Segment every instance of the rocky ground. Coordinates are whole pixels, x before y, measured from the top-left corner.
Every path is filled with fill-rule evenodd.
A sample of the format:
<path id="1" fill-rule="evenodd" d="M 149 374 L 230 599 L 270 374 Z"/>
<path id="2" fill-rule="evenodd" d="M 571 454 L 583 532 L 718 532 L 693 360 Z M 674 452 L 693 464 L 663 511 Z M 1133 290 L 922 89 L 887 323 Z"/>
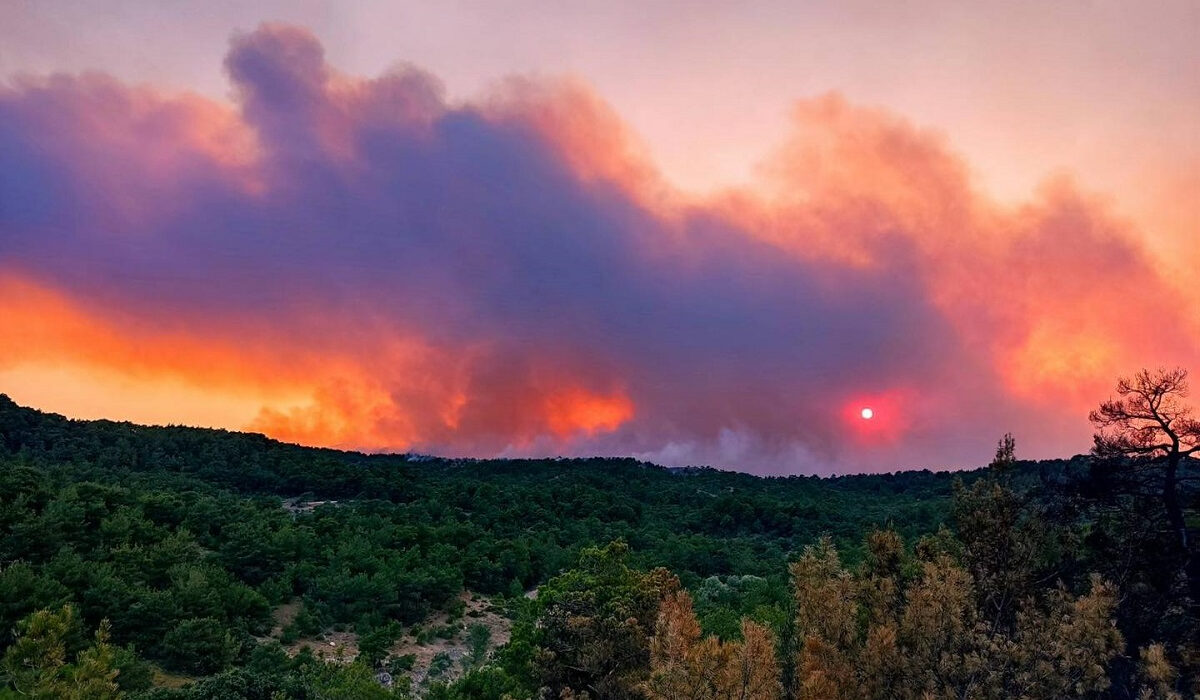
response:
<path id="1" fill-rule="evenodd" d="M 445 612 L 440 612 L 407 630 L 389 650 L 389 660 L 412 656 L 412 667 L 408 672 L 414 688 L 420 688 L 436 680 L 451 681 L 464 673 L 464 660 L 470 653 L 469 630 L 477 624 L 489 630 L 488 653 L 507 642 L 511 635 L 512 622 L 488 599 L 465 592 L 459 596 L 463 603 L 463 614 L 452 617 Z M 301 638 L 284 647 L 288 654 L 294 656 L 307 647 L 318 657 L 325 660 L 346 663 L 353 661 L 359 654 L 357 634 L 349 631 L 328 630 L 316 637 Z M 285 628 L 293 622 L 302 603 L 295 601 L 278 607 L 275 611 L 275 625 L 270 637 L 280 639 Z"/>

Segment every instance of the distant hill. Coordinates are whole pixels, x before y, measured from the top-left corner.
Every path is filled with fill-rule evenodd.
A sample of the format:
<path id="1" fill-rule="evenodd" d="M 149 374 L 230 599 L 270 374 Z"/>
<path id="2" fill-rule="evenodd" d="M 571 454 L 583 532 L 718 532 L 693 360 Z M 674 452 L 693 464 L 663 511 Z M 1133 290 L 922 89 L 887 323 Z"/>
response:
<path id="1" fill-rule="evenodd" d="M 946 495 L 954 478 L 972 478 L 978 468 L 934 472 L 924 469 L 881 474 L 854 474 L 831 477 L 802 476 L 764 477 L 701 466 L 665 467 L 628 458 L 600 457 L 587 458 L 497 459 L 451 458 L 413 454 L 374 454 L 286 444 L 257 433 L 173 426 L 148 426 L 104 420 L 78 420 L 21 406 L 0 393 L 0 454 L 38 463 L 71 463 L 105 469 L 181 472 L 239 492 L 295 495 L 306 492 L 325 497 L 363 497 L 401 500 L 412 493 L 413 480 L 470 474 L 474 477 L 500 479 L 551 478 L 564 473 L 587 473 L 597 470 L 624 475 L 631 470 L 647 479 L 686 476 L 699 488 L 706 483 L 722 488 L 756 489 L 765 487 L 797 494 L 826 489 L 832 494 L 860 491 L 873 494 L 907 494 L 919 497 Z M 1048 469 L 1058 469 L 1073 460 L 1019 461 L 1017 471 L 1026 476 Z"/>
<path id="2" fill-rule="evenodd" d="M 461 514 L 523 511 L 523 524 L 553 528 L 564 522 L 606 522 L 603 534 L 640 539 L 643 527 L 668 523 L 671 536 L 754 537 L 788 548 L 801 545 L 824 533 L 856 542 L 865 528 L 890 523 L 906 535 L 931 531 L 942 523 L 955 479 L 976 479 L 981 468 L 958 472 L 906 471 L 870 475 L 765 477 L 704 467 L 667 468 L 629 458 L 462 459 L 398 454 L 370 454 L 287 444 L 253 433 L 182 427 L 150 427 L 104 420 L 75 420 L 21 406 L 0 393 L 0 459 L 48 469 L 62 480 L 86 478 L 124 485 L 154 476 L 180 486 L 200 485 L 241 495 L 316 500 L 386 501 L 396 504 L 424 501 L 452 503 Z M 1073 460 L 1018 462 L 1015 479 L 1030 482 L 1065 469 Z"/>

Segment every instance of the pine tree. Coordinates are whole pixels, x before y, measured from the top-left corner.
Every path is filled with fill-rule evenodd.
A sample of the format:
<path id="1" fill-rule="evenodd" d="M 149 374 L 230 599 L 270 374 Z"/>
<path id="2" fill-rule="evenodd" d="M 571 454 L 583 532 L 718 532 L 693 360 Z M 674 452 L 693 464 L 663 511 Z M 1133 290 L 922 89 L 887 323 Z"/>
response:
<path id="1" fill-rule="evenodd" d="M 115 653 L 109 642 L 109 625 L 107 620 L 102 621 L 92 644 L 78 653 L 74 664 L 67 664 L 67 644 L 78 625 L 73 607 L 65 606 L 57 611 L 41 610 L 22 620 L 16 627 L 17 639 L 5 653 L 2 664 L 10 685 L 20 695 L 41 700 L 111 700 L 122 697 L 116 682 Z"/>

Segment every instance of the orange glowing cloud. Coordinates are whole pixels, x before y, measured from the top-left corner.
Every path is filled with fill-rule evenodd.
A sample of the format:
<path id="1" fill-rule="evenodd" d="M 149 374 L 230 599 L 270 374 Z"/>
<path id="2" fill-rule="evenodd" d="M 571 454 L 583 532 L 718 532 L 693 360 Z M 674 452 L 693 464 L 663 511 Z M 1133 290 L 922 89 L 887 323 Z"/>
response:
<path id="1" fill-rule="evenodd" d="M 305 351 L 301 339 L 278 335 L 264 344 L 219 340 L 220 324 L 207 329 L 148 330 L 95 312 L 55 292 L 11 276 L 0 277 L 0 316 L 5 317 L 5 332 L 0 335 L 0 375 L 21 386 L 20 376 L 36 379 L 38 386 L 23 386 L 16 398 L 36 401 L 39 396 L 60 396 L 59 410 L 101 418 L 104 399 L 91 391 L 110 392 L 117 386 L 128 392 L 120 400 L 134 404 L 150 401 L 162 414 L 135 413 L 146 422 L 200 422 L 213 426 L 260 431 L 282 440 L 320 446 L 406 450 L 424 445 L 437 436 L 452 433 L 470 409 L 468 396 L 454 387 L 464 379 L 449 356 L 413 340 L 374 338 L 371 352 L 363 354 L 348 348 Z M 487 427 L 487 419 L 473 418 L 475 430 L 499 431 L 503 440 L 527 444 L 541 434 L 556 436 L 560 443 L 577 434 L 593 435 L 614 430 L 633 416 L 633 405 L 628 397 L 574 389 L 548 394 L 541 400 L 515 394 L 506 412 L 522 417 L 520 434 Z M 176 400 L 157 397 L 156 386 L 169 385 Z"/>
<path id="2" fill-rule="evenodd" d="M 0 317 L 4 318 L 4 329 L 0 336 L 0 379 L 17 400 L 49 403 L 57 409 L 81 417 L 112 417 L 159 423 L 173 422 L 241 428 L 265 401 L 290 401 L 304 395 L 307 370 L 303 361 L 284 368 L 273 361 L 271 355 L 240 344 L 214 342 L 181 330 L 150 332 L 103 317 L 58 293 L 12 276 L 0 276 Z M 127 407 L 114 414 L 113 403 Z"/>
<path id="3" fill-rule="evenodd" d="M 5 320 L 4 334 L 0 334 L 0 368 L 9 369 L 26 364 L 54 364 L 63 363 L 96 368 L 121 368 L 125 373 L 151 377 L 171 377 L 224 390 L 279 391 L 299 383 L 312 368 L 302 362 L 286 367 L 271 363 L 267 352 L 244 345 L 207 340 L 183 329 L 152 332 L 137 329 L 136 325 L 106 319 L 59 293 L 12 276 L 0 276 L 0 314 Z"/>
<path id="4" fill-rule="evenodd" d="M 494 92 L 488 104 L 489 111 L 498 119 L 513 121 L 533 129 L 539 138 L 550 142 L 577 176 L 586 182 L 606 182 L 617 185 L 642 205 L 655 211 L 658 216 L 671 217 L 685 198 L 672 189 L 649 158 L 646 146 L 604 101 L 585 85 L 577 81 L 563 80 L 552 81 L 511 78 Z"/>
<path id="5" fill-rule="evenodd" d="M 631 419 L 634 414 L 634 407 L 629 398 L 623 395 L 603 396 L 576 389 L 572 389 L 556 393 L 548 397 L 545 406 L 548 425 L 553 432 L 562 437 L 568 437 L 578 432 L 591 435 L 600 432 L 606 432 L 614 430 Z"/>

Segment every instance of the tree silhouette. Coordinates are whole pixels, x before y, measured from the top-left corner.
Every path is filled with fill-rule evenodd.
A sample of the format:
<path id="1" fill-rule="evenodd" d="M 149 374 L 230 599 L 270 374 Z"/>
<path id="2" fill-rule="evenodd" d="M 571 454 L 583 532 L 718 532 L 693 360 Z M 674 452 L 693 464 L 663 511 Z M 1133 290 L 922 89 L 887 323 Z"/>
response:
<path id="1" fill-rule="evenodd" d="M 1093 453 L 1100 458 L 1122 458 L 1128 461 L 1129 470 L 1139 485 L 1152 488 L 1157 487 L 1174 542 L 1182 557 L 1193 605 L 1200 603 L 1200 561 L 1193 555 L 1181 494 L 1180 482 L 1185 478 L 1179 473 L 1185 459 L 1200 452 L 1200 421 L 1193 417 L 1193 409 L 1185 402 L 1189 392 L 1187 371 L 1181 367 L 1171 369 L 1141 370 L 1131 377 L 1120 378 L 1116 385 L 1117 398 L 1110 398 L 1089 414 L 1090 421 L 1096 426 Z"/>

